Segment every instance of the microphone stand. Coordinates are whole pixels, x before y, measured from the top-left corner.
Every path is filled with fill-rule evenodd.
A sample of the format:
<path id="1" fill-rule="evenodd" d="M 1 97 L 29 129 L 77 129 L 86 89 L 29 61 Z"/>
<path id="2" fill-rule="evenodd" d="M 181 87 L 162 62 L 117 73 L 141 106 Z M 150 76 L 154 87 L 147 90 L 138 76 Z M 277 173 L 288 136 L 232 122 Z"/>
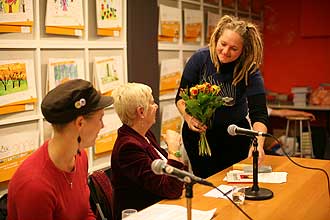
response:
<path id="1" fill-rule="evenodd" d="M 194 183 L 192 182 L 190 183 L 186 183 L 185 191 L 187 211 L 187 220 L 192 220 L 192 206 L 193 190 L 193 185 Z"/>
<path id="2" fill-rule="evenodd" d="M 258 161 L 259 153 L 257 149 L 258 146 L 258 142 L 256 137 L 254 135 L 253 140 L 253 145 L 254 149 L 252 154 L 253 156 L 253 186 L 246 189 L 245 192 L 245 199 L 250 200 L 264 200 L 269 199 L 273 197 L 273 193 L 271 190 L 263 188 L 259 188 L 258 183 Z"/>

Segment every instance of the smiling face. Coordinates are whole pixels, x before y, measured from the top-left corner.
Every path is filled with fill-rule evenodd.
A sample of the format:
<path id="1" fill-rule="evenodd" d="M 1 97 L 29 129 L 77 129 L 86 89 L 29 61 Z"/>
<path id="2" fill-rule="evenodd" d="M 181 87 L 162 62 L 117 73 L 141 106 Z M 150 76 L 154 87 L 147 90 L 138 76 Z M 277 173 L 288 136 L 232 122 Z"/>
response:
<path id="1" fill-rule="evenodd" d="M 234 61 L 238 59 L 238 57 L 242 54 L 243 46 L 243 40 L 241 36 L 237 33 L 231 30 L 227 29 L 223 31 L 223 33 L 218 40 L 216 48 L 216 52 L 219 59 L 221 63 L 229 63 Z"/>

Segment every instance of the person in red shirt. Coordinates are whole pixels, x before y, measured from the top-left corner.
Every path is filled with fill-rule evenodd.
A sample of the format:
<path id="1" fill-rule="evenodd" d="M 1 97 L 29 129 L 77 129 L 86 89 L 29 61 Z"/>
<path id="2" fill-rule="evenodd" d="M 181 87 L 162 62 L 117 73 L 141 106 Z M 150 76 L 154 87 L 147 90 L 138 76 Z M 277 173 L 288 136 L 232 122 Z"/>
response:
<path id="1" fill-rule="evenodd" d="M 112 97 L 101 96 L 95 89 L 90 82 L 79 79 L 64 82 L 49 92 L 42 101 L 41 110 L 45 119 L 52 124 L 53 132 L 53 137 L 48 140 L 21 164 L 10 181 L 8 189 L 8 220 L 15 220 L 40 219 L 45 220 L 82 219 L 93 220 L 95 216 L 90 207 L 89 200 L 90 193 L 87 182 L 88 170 L 88 162 L 86 153 L 84 149 L 95 144 L 96 138 L 100 129 L 104 127 L 102 120 L 104 113 L 104 108 L 111 105 L 113 101 Z"/>

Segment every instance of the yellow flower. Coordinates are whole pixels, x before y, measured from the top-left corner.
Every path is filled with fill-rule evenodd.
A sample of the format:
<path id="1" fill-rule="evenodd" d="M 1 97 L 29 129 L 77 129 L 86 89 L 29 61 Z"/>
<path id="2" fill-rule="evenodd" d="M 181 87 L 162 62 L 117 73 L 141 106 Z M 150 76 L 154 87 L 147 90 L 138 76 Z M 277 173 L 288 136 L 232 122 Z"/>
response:
<path id="1" fill-rule="evenodd" d="M 217 85 L 213 85 L 211 86 L 212 90 L 211 92 L 216 95 L 220 92 L 220 87 Z"/>

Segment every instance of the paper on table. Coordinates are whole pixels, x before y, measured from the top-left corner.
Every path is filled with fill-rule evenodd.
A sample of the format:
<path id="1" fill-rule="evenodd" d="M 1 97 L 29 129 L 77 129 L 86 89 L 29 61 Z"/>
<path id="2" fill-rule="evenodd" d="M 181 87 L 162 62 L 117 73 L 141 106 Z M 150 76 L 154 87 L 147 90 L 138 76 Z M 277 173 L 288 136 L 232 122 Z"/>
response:
<path id="1" fill-rule="evenodd" d="M 209 197 L 222 198 L 229 199 L 224 195 L 220 192 L 220 191 L 216 189 L 213 189 L 204 194 L 204 196 Z M 216 188 L 220 189 L 223 193 L 227 194 L 227 196 L 231 198 L 231 194 L 233 187 L 234 186 L 226 185 L 221 185 Z"/>
<path id="2" fill-rule="evenodd" d="M 267 183 L 283 183 L 287 182 L 287 177 L 288 173 L 286 172 L 272 172 L 270 173 L 258 173 L 258 182 Z M 253 174 L 251 173 L 249 174 L 239 170 L 231 170 L 233 171 L 229 171 L 224 179 L 224 181 L 235 183 L 246 183 L 253 182 Z"/>
<path id="3" fill-rule="evenodd" d="M 125 220 L 156 220 L 154 219 L 161 220 L 169 220 L 167 219 L 176 220 L 186 220 L 187 218 L 187 211 L 186 207 L 179 206 L 177 205 L 155 204 L 131 216 L 125 218 Z M 192 209 L 192 219 L 197 220 L 210 220 L 213 216 L 216 210 L 216 208 L 214 208 L 214 209 L 206 211 L 196 210 L 197 209 Z"/>

